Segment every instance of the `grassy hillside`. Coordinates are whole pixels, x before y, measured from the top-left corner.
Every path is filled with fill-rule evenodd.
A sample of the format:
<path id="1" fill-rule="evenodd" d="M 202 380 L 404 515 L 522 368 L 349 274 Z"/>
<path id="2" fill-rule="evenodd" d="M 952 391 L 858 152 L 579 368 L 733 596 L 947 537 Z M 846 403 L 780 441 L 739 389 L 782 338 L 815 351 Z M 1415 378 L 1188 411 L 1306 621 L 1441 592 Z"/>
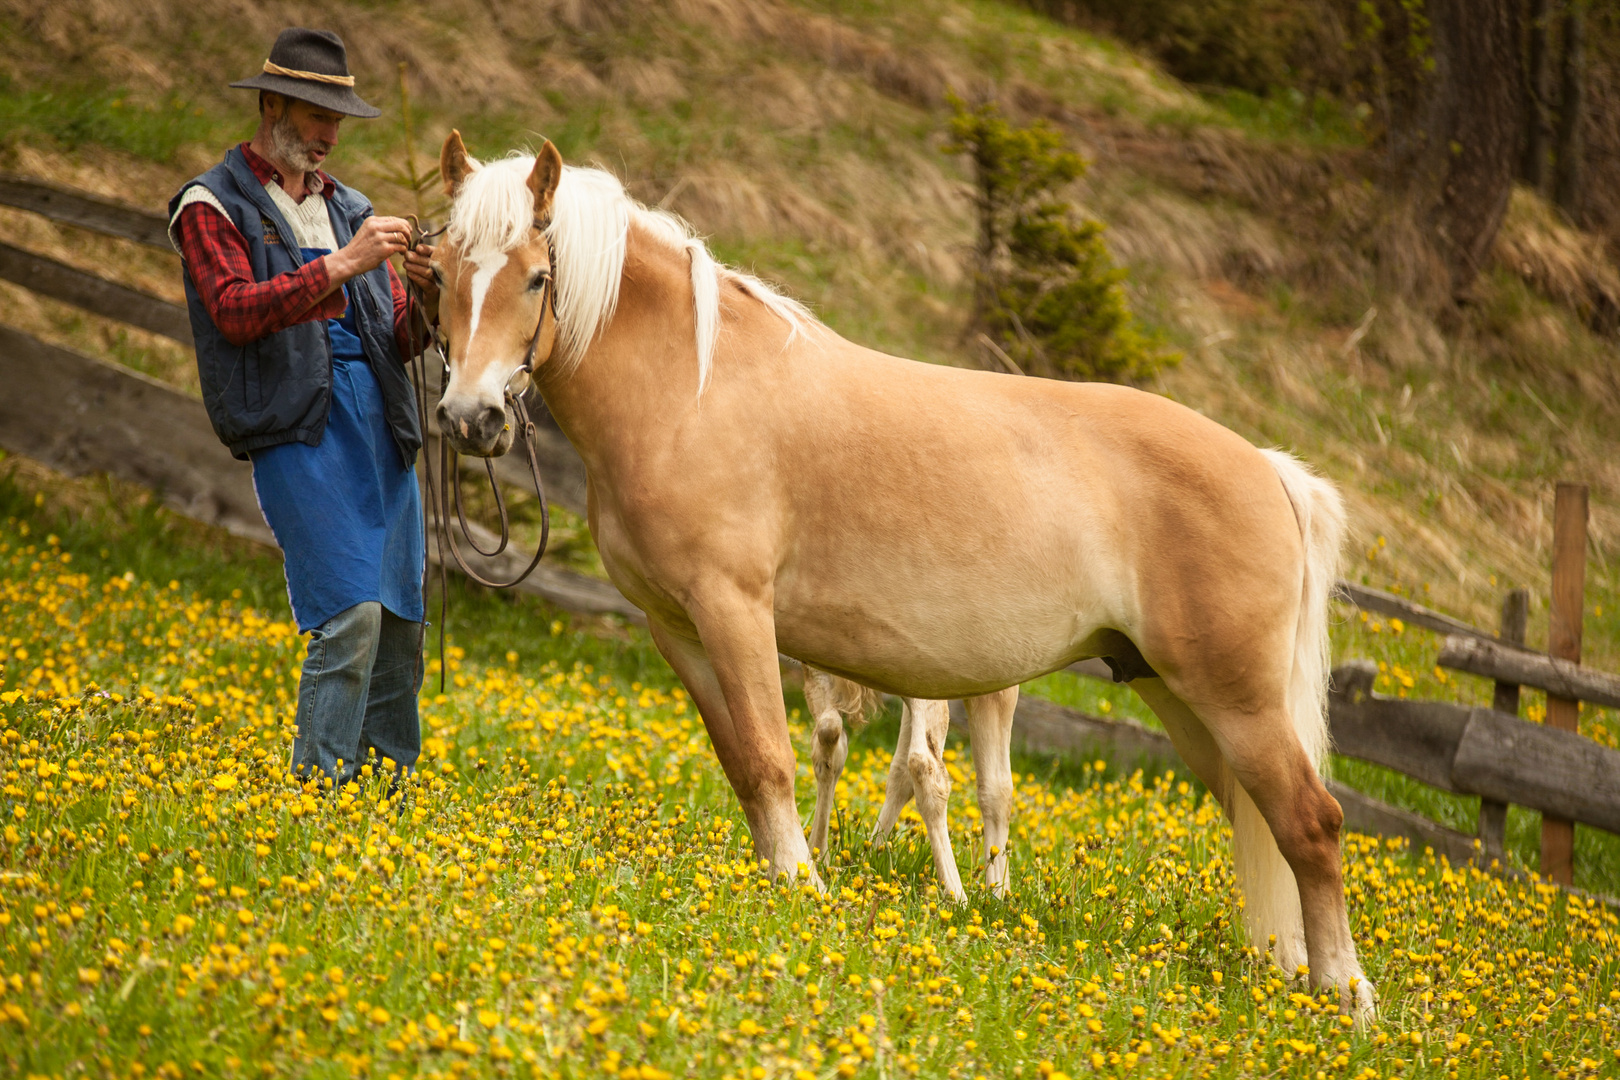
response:
<path id="1" fill-rule="evenodd" d="M 867 847 L 895 732 L 892 721 L 857 733 L 840 795 L 825 895 L 771 884 L 757 870 L 736 803 L 674 676 L 641 644 L 568 628 L 539 605 L 457 596 L 446 693 L 425 692 L 425 752 L 418 778 L 392 799 L 378 777 L 363 790 L 327 794 L 285 776 L 301 641 L 279 611 L 280 566 L 262 551 L 227 545 L 119 491 L 24 470 L 0 482 L 0 772 L 0 1070 L 12 1076 L 163 1077 L 613 1076 L 742 1078 L 1175 1076 L 1462 1077 L 1596 1075 L 1618 1063 L 1616 913 L 1555 889 L 1454 869 L 1375 838 L 1346 838 L 1349 913 L 1365 966 L 1383 992 L 1379 1023 L 1354 1032 L 1327 993 L 1313 998 L 1242 944 L 1220 809 L 1186 779 L 1018 762 L 1011 848 L 1015 897 L 997 902 L 975 884 L 976 813 L 959 798 L 952 833 L 971 901 L 961 909 L 939 897 L 919 820 L 910 812 L 888 848 Z M 974 784 L 966 746 L 946 750 L 959 792 Z M 804 762 L 809 734 L 796 709 L 791 730 Z"/>
<path id="2" fill-rule="evenodd" d="M 1133 269 L 1133 299 L 1146 320 L 1186 351 L 1187 363 L 1155 385 L 1258 441 L 1294 447 L 1344 484 L 1354 501 L 1357 550 L 1379 552 L 1361 571 L 1375 584 L 1402 583 L 1455 612 L 1491 623 L 1503 587 L 1532 586 L 1532 639 L 1543 637 L 1552 481 L 1575 477 L 1593 484 L 1592 606 L 1617 611 L 1615 558 L 1620 488 L 1614 432 L 1620 411 L 1616 340 L 1590 332 L 1583 319 L 1620 295 L 1620 280 L 1595 243 L 1564 227 L 1530 194 L 1517 198 L 1493 266 L 1469 306 L 1438 324 L 1381 284 L 1408 272 L 1399 250 L 1371 251 L 1383 201 L 1363 180 L 1368 158 L 1350 118 L 1239 95 L 1201 98 L 1112 43 L 1049 23 L 1007 3 L 925 0 L 900 6 L 858 2 L 551 3 L 516 10 L 462 2 L 283 5 L 220 12 L 177 3 L 114 5 L 3 0 L 0 22 L 13 46 L 0 57 L 0 167 L 62 179 L 152 206 L 253 127 L 252 95 L 222 88 L 256 67 L 279 26 L 302 19 L 343 32 L 364 92 L 387 109 L 381 121 L 351 121 L 333 167 L 394 212 L 414 208 L 405 190 L 386 179 L 404 166 L 395 64 L 410 64 L 424 168 L 452 123 L 486 156 L 551 137 L 570 160 L 604 163 L 640 197 L 686 214 L 727 257 L 783 282 L 848 337 L 934 362 L 972 363 L 959 340 L 966 295 L 960 258 L 971 231 L 961 164 L 940 154 L 945 92 L 996 92 L 1016 116 L 1044 116 L 1063 126 L 1095 165 L 1076 197 L 1109 225 L 1112 248 Z M 190 384 L 184 351 L 0 286 L 9 321 Z M 0 211 L 0 236 L 179 298 L 177 261 Z M 1620 666 L 1620 621 L 1593 617 L 1587 632 L 1591 660 Z"/>
<path id="3" fill-rule="evenodd" d="M 1520 583 L 1532 589 L 1531 641 L 1545 641 L 1552 483 L 1579 478 L 1593 485 L 1586 652 L 1589 663 L 1620 670 L 1620 346 L 1587 324 L 1620 296 L 1620 278 L 1595 241 L 1568 228 L 1531 194 L 1517 195 L 1493 264 L 1467 306 L 1438 321 L 1404 302 L 1402 251 L 1375 245 L 1386 205 L 1366 180 L 1370 157 L 1350 116 L 1237 94 L 1200 96 L 1109 40 L 1056 26 L 1013 4 L 943 0 L 887 5 L 853 0 L 540 3 L 517 8 L 452 0 L 218 7 L 0 0 L 0 168 L 59 179 L 153 207 L 254 127 L 253 96 L 224 85 L 256 69 L 277 29 L 291 21 L 333 27 L 345 36 L 363 93 L 386 109 L 382 120 L 349 122 L 332 168 L 394 213 L 418 208 L 396 178 L 406 164 L 396 65 L 407 62 L 419 129 L 418 165 L 426 167 L 452 124 L 486 157 L 552 137 L 570 161 L 600 163 L 625 178 L 635 195 L 690 217 L 723 256 L 781 282 L 848 337 L 935 363 L 973 363 L 959 339 L 968 293 L 961 266 L 971 227 L 962 163 L 942 155 L 946 92 L 996 93 L 1015 117 L 1048 117 L 1094 161 L 1075 198 L 1108 224 L 1111 248 L 1132 269 L 1131 296 L 1143 319 L 1185 351 L 1186 362 L 1153 385 L 1262 443 L 1292 447 L 1341 483 L 1353 505 L 1352 575 L 1491 626 L 1504 590 Z M 0 285 L 5 320 L 194 388 L 191 357 L 174 345 Z M 179 300 L 178 260 L 0 210 L 0 237 Z M 1359 623 L 1340 627 L 1337 655 L 1370 655 L 1415 678 L 1412 694 L 1479 699 L 1479 682 L 1447 683 L 1430 672 L 1436 641 Z M 1037 689 L 1094 708 L 1135 708 L 1105 691 L 1055 678 Z M 1588 733 L 1612 739 L 1614 720 L 1593 711 L 1582 723 Z M 1438 807 L 1466 827 L 1467 800 Z M 1534 855 L 1530 824 L 1520 822 L 1519 850 Z"/>

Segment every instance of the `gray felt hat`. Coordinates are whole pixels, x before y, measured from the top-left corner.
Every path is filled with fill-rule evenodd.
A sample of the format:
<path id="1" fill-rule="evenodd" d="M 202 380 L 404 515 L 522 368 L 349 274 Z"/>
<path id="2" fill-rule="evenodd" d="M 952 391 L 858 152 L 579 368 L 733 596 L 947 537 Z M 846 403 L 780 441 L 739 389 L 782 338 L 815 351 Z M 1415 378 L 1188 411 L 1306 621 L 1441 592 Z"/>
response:
<path id="1" fill-rule="evenodd" d="M 348 69 L 345 46 L 337 35 L 329 31 L 293 27 L 280 32 L 261 73 L 247 79 L 231 83 L 231 87 L 271 91 L 306 101 L 323 108 L 360 118 L 376 118 L 381 111 L 360 98 L 353 90 L 354 80 Z"/>

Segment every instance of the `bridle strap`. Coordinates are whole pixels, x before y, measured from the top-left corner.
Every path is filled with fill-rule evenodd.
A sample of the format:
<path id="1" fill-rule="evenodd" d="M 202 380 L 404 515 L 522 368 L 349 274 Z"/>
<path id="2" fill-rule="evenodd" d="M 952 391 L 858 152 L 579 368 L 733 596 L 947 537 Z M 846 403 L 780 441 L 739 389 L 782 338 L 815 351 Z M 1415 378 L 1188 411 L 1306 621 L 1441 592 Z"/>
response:
<path id="1" fill-rule="evenodd" d="M 540 316 L 521 365 L 511 374 L 503 391 L 504 403 L 514 411 L 523 438 L 529 469 L 541 515 L 541 536 L 531 561 L 520 573 L 505 581 L 489 579 L 468 564 L 448 520 L 452 503 L 462 537 L 473 550 L 485 558 L 497 557 L 509 547 L 511 532 L 508 512 L 494 473 L 492 457 L 484 460 L 500 521 L 499 541 L 494 549 L 485 551 L 472 537 L 463 506 L 456 454 L 441 431 L 439 438 L 439 469 L 436 477 L 430 455 L 423 455 L 428 496 L 423 504 L 425 532 L 431 520 L 439 556 L 441 604 L 439 626 L 441 693 L 445 683 L 445 624 L 447 612 L 447 552 L 467 578 L 489 589 L 510 589 L 527 579 L 540 564 L 549 541 L 549 512 L 536 447 L 536 427 L 521 394 L 513 394 L 510 383 L 520 372 L 532 381 L 548 309 L 556 326 L 556 294 L 552 260 L 545 273 Z M 428 430 L 426 360 L 425 339 L 438 339 L 437 329 L 428 325 L 419 288 L 407 278 L 408 320 L 411 324 L 419 421 L 424 437 Z M 411 248 L 444 232 L 444 228 L 425 234 L 413 214 Z M 442 368 L 440 398 L 450 378 L 447 342 L 441 349 Z M 430 567 L 424 558 L 424 592 L 429 579 Z M 544 224 L 537 219 L 532 225 L 544 235 Z"/>

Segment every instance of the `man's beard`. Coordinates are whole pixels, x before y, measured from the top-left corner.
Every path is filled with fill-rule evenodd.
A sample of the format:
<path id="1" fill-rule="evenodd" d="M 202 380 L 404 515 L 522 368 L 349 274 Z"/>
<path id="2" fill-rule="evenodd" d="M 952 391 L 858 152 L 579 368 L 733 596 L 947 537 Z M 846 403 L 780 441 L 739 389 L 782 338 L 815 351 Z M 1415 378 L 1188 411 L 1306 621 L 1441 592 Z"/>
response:
<path id="1" fill-rule="evenodd" d="M 270 139 L 273 149 L 283 162 L 302 173 L 308 173 L 316 170 L 319 163 L 312 152 L 316 149 L 329 149 L 322 140 L 302 140 L 289 114 L 284 114 L 271 128 Z"/>

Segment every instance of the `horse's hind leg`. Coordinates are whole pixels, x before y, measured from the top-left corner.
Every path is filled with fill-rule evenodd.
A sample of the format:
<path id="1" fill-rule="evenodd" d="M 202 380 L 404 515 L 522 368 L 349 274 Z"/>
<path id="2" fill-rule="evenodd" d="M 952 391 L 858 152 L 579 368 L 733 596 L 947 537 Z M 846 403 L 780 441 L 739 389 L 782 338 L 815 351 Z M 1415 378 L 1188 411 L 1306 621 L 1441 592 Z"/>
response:
<path id="1" fill-rule="evenodd" d="M 1285 708 L 1267 711 L 1223 714 L 1206 709 L 1205 722 L 1236 782 L 1231 791 L 1235 866 L 1246 903 L 1245 914 L 1253 942 L 1263 949 L 1274 934 L 1276 962 L 1290 976 L 1308 959 L 1311 986 L 1336 986 L 1341 992 L 1341 1007 L 1366 1022 L 1371 1016 L 1376 997 L 1359 964 L 1349 926 L 1343 888 L 1339 842 L 1343 815 L 1305 751 Z"/>
<path id="2" fill-rule="evenodd" d="M 977 793 L 984 840 L 984 872 L 986 885 L 996 896 L 1005 898 L 1008 893 L 1008 867 L 1007 842 L 1013 793 L 1010 759 L 1010 744 L 1013 720 L 1019 689 L 1015 686 L 998 692 L 964 700 L 977 777 Z"/>
<path id="3" fill-rule="evenodd" d="M 1252 943 L 1264 950 L 1270 941 L 1278 965 L 1290 974 L 1307 958 L 1298 903 L 1298 889 L 1291 871 L 1249 797 L 1236 782 L 1220 748 L 1202 720 L 1158 678 L 1133 680 L 1131 686 L 1160 719 L 1179 756 L 1210 790 L 1234 824 L 1241 816 L 1245 827 L 1234 827 L 1234 858 L 1245 900 L 1245 925 Z"/>
<path id="4" fill-rule="evenodd" d="M 965 902 L 966 896 L 963 890 L 948 831 L 948 802 L 951 783 L 943 757 L 944 744 L 949 725 L 948 704 L 943 701 L 906 699 L 906 706 L 912 717 L 908 742 L 897 748 L 897 759 L 904 754 L 920 813 L 923 819 L 938 876 L 945 891 L 956 901 Z"/>
<path id="5" fill-rule="evenodd" d="M 885 799 L 872 835 L 873 843 L 881 843 L 885 841 L 913 794 L 912 774 L 907 763 L 908 749 L 911 744 L 913 726 L 916 721 L 910 698 L 902 701 L 902 715 L 899 735 L 886 782 Z"/>
<path id="6" fill-rule="evenodd" d="M 829 675 L 807 666 L 805 673 L 804 694 L 815 725 L 812 742 L 812 762 L 816 785 L 816 800 L 809 840 L 812 856 L 825 856 L 830 815 L 834 802 L 836 785 L 847 760 L 848 740 L 842 715 L 835 704 Z"/>
<path id="7" fill-rule="evenodd" d="M 1159 718 L 1179 755 L 1197 777 L 1208 788 L 1230 817 L 1232 777 L 1218 746 L 1203 723 L 1184 702 L 1169 691 L 1162 679 L 1156 678 L 1133 679 L 1130 685 Z"/>

